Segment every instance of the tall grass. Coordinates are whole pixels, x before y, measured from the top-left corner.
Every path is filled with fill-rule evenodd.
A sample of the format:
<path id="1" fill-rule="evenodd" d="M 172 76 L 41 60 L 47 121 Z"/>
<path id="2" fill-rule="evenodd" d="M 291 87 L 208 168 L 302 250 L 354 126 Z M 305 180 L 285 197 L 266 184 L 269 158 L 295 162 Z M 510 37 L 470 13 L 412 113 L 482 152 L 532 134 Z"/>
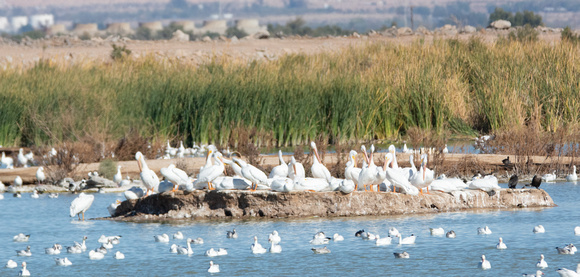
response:
<path id="1" fill-rule="evenodd" d="M 442 40 L 427 44 L 398 45 L 377 42 L 362 46 L 310 55 L 300 54 L 284 55 L 273 61 L 252 61 L 224 56 L 215 57 L 198 66 L 178 59 L 158 59 L 152 56 L 109 63 L 89 62 L 64 65 L 53 61 L 42 61 L 27 69 L 11 67 L 0 72 L 0 145 L 43 145 L 78 139 L 84 136 L 97 136 L 105 140 L 115 140 L 135 131 L 145 137 L 182 138 L 189 144 L 195 142 L 224 144 L 236 138 L 235 129 L 251 128 L 269 136 L 277 145 L 292 145 L 301 144 L 322 135 L 332 142 L 349 143 L 365 140 L 394 138 L 414 127 L 430 131 L 469 134 L 525 125 L 533 119 L 545 130 L 552 131 L 580 120 L 580 60 L 577 46 L 565 42 L 552 45 L 540 42 L 524 44 L 505 40 L 491 46 L 476 39 L 470 41 Z M 256 136 L 252 139 L 259 145 L 271 143 L 271 139 Z"/>

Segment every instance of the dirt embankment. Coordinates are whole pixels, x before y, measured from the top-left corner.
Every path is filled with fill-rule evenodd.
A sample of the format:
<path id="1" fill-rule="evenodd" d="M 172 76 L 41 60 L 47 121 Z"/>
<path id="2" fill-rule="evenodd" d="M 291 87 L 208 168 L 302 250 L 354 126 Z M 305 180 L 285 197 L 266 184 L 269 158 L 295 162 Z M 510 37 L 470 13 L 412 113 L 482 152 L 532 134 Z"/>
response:
<path id="1" fill-rule="evenodd" d="M 482 191 L 469 190 L 450 193 L 431 192 L 430 194 L 414 196 L 397 193 L 359 192 L 348 194 L 337 192 L 296 192 L 286 193 L 262 191 L 255 192 L 241 191 L 196 191 L 189 193 L 180 191 L 161 193 L 137 200 L 124 201 L 117 209 L 115 220 L 136 221 L 186 219 L 233 218 L 272 218 L 317 217 L 370 216 L 396 215 L 445 212 L 473 209 L 503 209 L 533 207 L 555 207 L 553 200 L 544 190 L 536 189 L 503 189 L 488 194 Z"/>

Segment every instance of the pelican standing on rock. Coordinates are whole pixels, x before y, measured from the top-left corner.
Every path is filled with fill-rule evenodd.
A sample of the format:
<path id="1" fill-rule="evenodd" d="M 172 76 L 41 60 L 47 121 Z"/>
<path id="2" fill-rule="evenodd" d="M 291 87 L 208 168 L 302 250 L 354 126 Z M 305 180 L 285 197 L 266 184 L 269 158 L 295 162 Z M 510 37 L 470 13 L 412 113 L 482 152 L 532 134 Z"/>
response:
<path id="1" fill-rule="evenodd" d="M 303 165 L 299 161 L 298 163 L 293 155 L 289 166 L 289 175 L 288 173 L 289 178 L 295 181 L 302 180 L 305 178 L 305 170 Z"/>
<path id="2" fill-rule="evenodd" d="M 263 185 L 268 186 L 267 179 L 268 179 L 266 174 L 261 170 L 260 170 L 254 166 L 249 164 L 242 160 L 237 158 L 233 158 L 234 162 L 238 164 L 242 169 L 242 173 L 243 177 L 251 181 L 252 185 L 250 189 L 251 191 L 255 191 L 257 189 L 258 185 Z"/>
<path id="3" fill-rule="evenodd" d="M 171 164 L 166 168 L 161 168 L 160 172 L 165 178 L 166 179 L 172 183 L 173 183 L 173 189 L 170 191 L 177 191 L 180 185 L 185 185 L 189 181 L 189 177 L 186 172 L 176 167 L 175 164 Z"/>
<path id="4" fill-rule="evenodd" d="M 147 189 L 147 193 L 146 193 L 145 197 L 149 196 L 150 192 L 154 191 L 158 188 L 160 181 L 158 177 L 154 171 L 148 168 L 147 164 L 146 164 L 144 156 L 141 152 L 137 152 L 135 156 L 136 160 L 137 160 L 140 172 L 140 176 L 143 183 Z"/>
<path id="5" fill-rule="evenodd" d="M 314 178 L 319 178 L 324 179 L 328 182 L 330 183 L 332 178 L 330 173 L 328 169 L 324 166 L 319 156 L 316 144 L 312 141 L 311 141 L 310 145 L 314 152 L 313 161 L 313 163 L 311 169 L 312 174 Z"/>
<path id="6" fill-rule="evenodd" d="M 284 178 L 288 176 L 289 166 L 284 161 L 282 155 L 282 151 L 280 150 L 279 149 L 278 156 L 280 164 L 279 165 L 274 167 L 270 173 L 269 175 L 269 179 L 278 178 L 276 177 L 283 178 Z"/>
<path id="7" fill-rule="evenodd" d="M 85 212 L 89 209 L 92 204 L 94 200 L 94 196 L 92 195 L 88 195 L 84 193 L 80 193 L 78 197 L 73 200 L 70 206 L 70 217 L 73 217 L 77 215 L 79 216 L 79 220 L 81 220 L 80 215 L 81 213 L 82 215 L 82 219 L 84 222 L 84 216 Z"/>
<path id="8" fill-rule="evenodd" d="M 43 166 L 39 167 L 36 173 L 36 178 L 39 183 L 43 183 L 46 179 L 46 176 L 44 172 L 44 168 L 42 167 Z"/>
<path id="9" fill-rule="evenodd" d="M 221 158 L 222 154 L 218 152 L 213 152 L 209 155 L 212 156 L 217 163 L 209 166 L 204 167 L 200 172 L 198 176 L 196 183 L 203 183 L 208 182 L 208 190 L 215 190 L 215 188 L 211 182 L 221 175 L 222 175 L 225 169 L 225 166 Z"/>

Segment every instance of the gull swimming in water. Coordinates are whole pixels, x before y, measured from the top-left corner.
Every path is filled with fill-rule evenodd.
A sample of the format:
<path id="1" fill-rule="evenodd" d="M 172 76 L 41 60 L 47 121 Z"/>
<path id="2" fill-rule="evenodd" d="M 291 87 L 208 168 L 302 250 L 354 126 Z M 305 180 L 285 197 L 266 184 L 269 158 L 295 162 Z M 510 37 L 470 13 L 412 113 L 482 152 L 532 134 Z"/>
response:
<path id="1" fill-rule="evenodd" d="M 16 262 L 12 260 L 8 260 L 5 266 L 7 268 L 16 268 L 18 266 Z"/>
<path id="2" fill-rule="evenodd" d="M 155 242 L 157 242 L 168 243 L 170 239 L 168 235 L 166 234 L 163 234 L 159 235 L 154 235 Z"/>
<path id="3" fill-rule="evenodd" d="M 478 234 L 481 235 L 487 235 L 492 234 L 492 232 L 488 226 L 484 226 L 486 227 L 479 227 L 478 230 Z"/>
<path id="4" fill-rule="evenodd" d="M 94 260 L 99 260 L 104 258 L 104 254 L 100 252 L 93 250 L 92 249 L 89 253 L 89 259 Z"/>
<path id="5" fill-rule="evenodd" d="M 64 258 L 55 258 L 56 265 L 61 266 L 68 266 L 72 265 L 72 262 L 66 257 Z"/>
<path id="6" fill-rule="evenodd" d="M 501 236 L 499 239 L 498 245 L 497 243 L 496 248 L 501 250 L 506 249 L 507 249 L 507 247 L 505 243 L 504 244 L 503 240 Z"/>
<path id="7" fill-rule="evenodd" d="M 533 233 L 545 233 L 545 229 L 542 225 L 538 225 L 533 228 Z"/>
<path id="8" fill-rule="evenodd" d="M 416 236 L 413 235 L 415 234 L 411 234 L 411 236 L 404 238 L 402 238 L 401 234 L 398 234 L 397 236 L 399 239 L 398 245 L 407 244 L 414 244 L 416 240 Z"/>
<path id="9" fill-rule="evenodd" d="M 409 252 L 408 254 L 406 251 L 404 251 L 400 253 L 397 252 L 393 253 L 396 259 L 397 258 L 403 258 L 407 259 L 410 258 Z"/>
<path id="10" fill-rule="evenodd" d="M 30 246 L 26 246 L 28 247 L 24 250 L 18 250 L 16 251 L 18 256 L 29 256 L 27 257 L 31 256 L 31 248 Z"/>
<path id="11" fill-rule="evenodd" d="M 220 271 L 219 266 L 218 264 L 214 264 L 213 261 L 210 261 L 210 267 L 208 268 L 208 272 L 211 273 L 219 273 Z"/>
<path id="12" fill-rule="evenodd" d="M 481 262 L 480 260 L 479 265 L 478 267 L 484 270 L 491 269 L 491 265 L 489 261 L 487 260 L 486 259 L 485 255 L 482 255 L 481 258 Z"/>
<path id="13" fill-rule="evenodd" d="M 122 252 L 119 251 L 115 252 L 114 257 L 114 258 L 119 260 L 120 259 L 125 259 L 125 256 Z"/>
<path id="14" fill-rule="evenodd" d="M 331 253 L 330 249 L 329 249 L 325 246 L 321 248 L 312 248 L 311 250 L 316 254 L 326 254 Z"/>
<path id="15" fill-rule="evenodd" d="M 18 242 L 27 242 L 29 239 L 30 235 L 25 235 L 22 233 L 19 234 L 13 237 L 13 241 Z"/>
<path id="16" fill-rule="evenodd" d="M 537 262 L 536 267 L 542 268 L 543 269 L 548 267 L 548 265 L 546 261 L 544 260 L 544 256 L 542 253 L 540 256 L 540 260 Z"/>
<path id="17" fill-rule="evenodd" d="M 26 262 L 22 262 L 22 268 L 19 273 L 19 276 L 30 276 L 30 272 L 27 270 L 26 265 L 27 265 Z"/>

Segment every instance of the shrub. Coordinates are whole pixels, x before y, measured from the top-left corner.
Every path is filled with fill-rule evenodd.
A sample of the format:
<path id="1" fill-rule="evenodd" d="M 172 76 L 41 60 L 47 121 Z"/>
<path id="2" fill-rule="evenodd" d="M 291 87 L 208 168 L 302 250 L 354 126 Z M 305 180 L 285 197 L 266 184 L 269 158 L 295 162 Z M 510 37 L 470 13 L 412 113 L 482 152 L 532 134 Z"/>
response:
<path id="1" fill-rule="evenodd" d="M 132 51 L 126 48 L 126 46 L 117 46 L 116 44 L 112 44 L 112 47 L 113 49 L 110 56 L 113 60 L 117 60 L 122 59 L 126 57 L 131 54 Z"/>
<path id="2" fill-rule="evenodd" d="M 112 179 L 117 172 L 117 164 L 114 160 L 110 159 L 105 159 L 100 162 L 99 167 L 99 175 L 105 177 L 103 178 Z"/>

